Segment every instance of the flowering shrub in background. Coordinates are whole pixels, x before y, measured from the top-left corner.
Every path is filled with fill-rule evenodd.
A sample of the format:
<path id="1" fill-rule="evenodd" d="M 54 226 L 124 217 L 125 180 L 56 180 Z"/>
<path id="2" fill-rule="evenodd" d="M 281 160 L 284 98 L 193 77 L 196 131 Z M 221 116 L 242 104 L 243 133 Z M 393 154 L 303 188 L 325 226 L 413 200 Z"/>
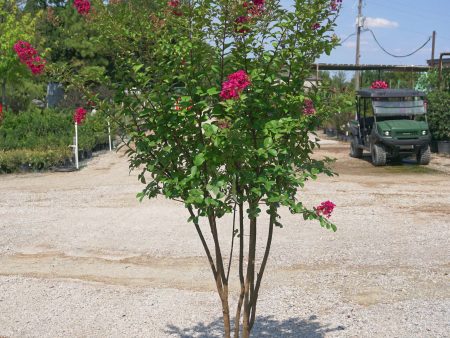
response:
<path id="1" fill-rule="evenodd" d="M 44 70 L 46 62 L 43 58 L 40 57 L 38 52 L 29 42 L 25 41 L 18 41 L 14 44 L 13 48 L 20 60 L 20 62 L 26 65 L 34 75 L 41 74 Z"/>
<path id="2" fill-rule="evenodd" d="M 373 89 L 385 89 L 389 88 L 389 86 L 386 82 L 381 80 L 377 80 L 372 83 L 370 88 Z"/>
<path id="3" fill-rule="evenodd" d="M 74 122 L 78 124 L 79 125 L 83 123 L 85 119 L 87 114 L 87 110 L 81 107 L 77 107 L 75 111 L 73 117 Z"/>

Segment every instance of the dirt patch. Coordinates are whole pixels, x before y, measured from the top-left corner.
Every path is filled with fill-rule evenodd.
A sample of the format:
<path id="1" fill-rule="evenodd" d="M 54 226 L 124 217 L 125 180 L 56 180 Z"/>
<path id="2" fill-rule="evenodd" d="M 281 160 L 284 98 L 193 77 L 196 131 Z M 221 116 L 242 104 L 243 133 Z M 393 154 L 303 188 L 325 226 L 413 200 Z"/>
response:
<path id="1" fill-rule="evenodd" d="M 135 172 L 130 173 L 124 154 L 107 153 L 95 158 L 79 172 L 14 175 L 0 175 L 0 334 L 10 337 L 117 336 L 181 337 L 194 328 L 208 336 L 211 323 L 218 323 L 213 329 L 221 331 L 219 301 L 210 269 L 194 227 L 187 222 L 188 213 L 179 203 L 160 198 L 139 203 L 135 196 L 143 187 Z M 348 144 L 330 141 L 315 152 L 315 158 L 336 157 L 333 167 L 340 175 L 308 183 L 299 194 L 305 205 L 312 207 L 325 200 L 332 200 L 337 206 L 331 219 L 338 227 L 336 234 L 325 230 L 313 222 L 307 222 L 285 210 L 280 211 L 284 228 L 275 230 L 272 251 L 262 284 L 257 315 L 274 318 L 273 328 L 302 319 L 302 327 L 308 324 L 308 318 L 315 318 L 314 324 L 341 329 L 332 331 L 317 329 L 310 334 L 314 337 L 374 337 L 396 336 L 419 337 L 446 337 L 449 331 L 450 303 L 449 275 L 450 269 L 450 177 L 432 164 L 425 167 L 406 162 L 392 166 L 375 167 L 367 160 L 348 157 Z M 226 258 L 230 247 L 231 218 L 220 221 L 219 234 L 224 240 L 222 250 Z M 238 277 L 234 259 L 230 275 L 231 308 L 235 308 Z M 258 225 L 258 243 L 263 243 L 267 235 L 266 214 Z M 287 337 L 299 337 L 303 331 L 293 327 Z M 167 327 L 180 326 L 179 335 L 168 334 Z M 258 244 L 257 261 L 261 260 L 264 248 Z M 202 224 L 207 241 L 211 242 L 207 227 Z M 438 158 L 439 166 L 445 167 L 447 159 Z"/>

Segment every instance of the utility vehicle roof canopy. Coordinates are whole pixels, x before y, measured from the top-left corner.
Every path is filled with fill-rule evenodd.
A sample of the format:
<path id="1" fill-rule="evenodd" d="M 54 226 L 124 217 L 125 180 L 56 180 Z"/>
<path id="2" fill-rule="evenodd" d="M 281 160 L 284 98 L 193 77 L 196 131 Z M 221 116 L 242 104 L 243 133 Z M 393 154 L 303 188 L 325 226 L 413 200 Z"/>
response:
<path id="1" fill-rule="evenodd" d="M 362 89 L 357 91 L 357 95 L 361 97 L 374 98 L 394 98 L 415 97 L 424 97 L 427 95 L 423 92 L 411 89 L 373 89 L 367 88 L 369 89 Z"/>

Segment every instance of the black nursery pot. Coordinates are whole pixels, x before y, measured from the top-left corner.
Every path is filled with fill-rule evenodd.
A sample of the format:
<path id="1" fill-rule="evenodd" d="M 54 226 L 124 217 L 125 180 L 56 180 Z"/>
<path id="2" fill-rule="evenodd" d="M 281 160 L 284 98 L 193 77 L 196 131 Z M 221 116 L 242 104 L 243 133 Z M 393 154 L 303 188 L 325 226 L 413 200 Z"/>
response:
<path id="1" fill-rule="evenodd" d="M 438 141 L 437 143 L 438 153 L 442 154 L 446 154 L 450 155 L 450 141 Z"/>

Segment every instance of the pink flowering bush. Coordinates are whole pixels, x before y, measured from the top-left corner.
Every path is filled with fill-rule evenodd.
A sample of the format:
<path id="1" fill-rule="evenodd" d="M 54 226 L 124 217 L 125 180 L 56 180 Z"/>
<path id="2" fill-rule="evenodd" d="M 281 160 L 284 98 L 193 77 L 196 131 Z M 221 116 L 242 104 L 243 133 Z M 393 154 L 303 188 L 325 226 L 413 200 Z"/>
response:
<path id="1" fill-rule="evenodd" d="M 91 9 L 91 4 L 89 0 L 74 0 L 73 5 L 76 9 L 79 14 L 82 15 L 88 15 Z"/>
<path id="2" fill-rule="evenodd" d="M 237 99 L 242 91 L 247 87 L 251 85 L 251 83 L 248 74 L 244 70 L 240 70 L 227 76 L 227 80 L 222 84 L 222 89 L 220 93 L 220 97 L 225 100 L 232 99 Z"/>
<path id="3" fill-rule="evenodd" d="M 326 202 L 322 202 L 319 206 L 315 207 L 315 208 L 317 215 L 322 215 L 328 218 L 330 218 L 333 211 L 336 205 L 333 202 L 329 201 L 324 201 Z"/>
<path id="4" fill-rule="evenodd" d="M 320 205 L 318 209 L 308 208 L 302 202 L 300 192 L 307 180 L 316 179 L 320 173 L 332 175 L 327 159 L 319 160 L 311 155 L 318 144 L 309 137 L 321 124 L 324 115 L 307 96 L 303 86 L 312 64 L 321 54 L 329 54 L 338 41 L 332 33 L 337 13 L 330 4 L 330 0 L 296 0 L 294 8 L 281 5 L 279 1 L 254 0 L 243 2 L 215 0 L 205 1 L 157 0 L 155 10 L 145 15 L 150 19 L 146 30 L 111 20 L 109 11 L 104 16 L 110 23 L 101 25 L 111 45 L 111 58 L 121 71 L 110 84 L 116 96 L 112 108 L 109 102 L 104 102 L 114 119 L 129 137 L 126 144 L 131 168 L 140 171 L 139 178 L 145 185 L 138 198 L 154 198 L 160 195 L 183 203 L 198 234 L 214 278 L 222 309 L 225 337 L 231 337 L 233 321 L 235 336 L 248 337 L 255 322 L 258 297 L 273 238 L 282 224 L 281 209 L 286 208 L 293 214 L 302 215 L 305 220 L 316 220 L 322 227 L 335 231 L 336 227 L 329 219 L 331 204 Z M 238 253 L 230 263 L 237 271 L 227 274 L 231 247 L 224 255 L 225 233 L 229 233 Z M 232 280 L 237 274 L 239 286 L 236 297 L 230 297 Z M 134 46 L 143 46 L 142 50 L 126 49 L 122 41 L 132 40 Z M 226 228 L 235 210 L 235 228 Z M 260 241 L 259 231 L 268 231 L 264 243 Z"/>
<path id="5" fill-rule="evenodd" d="M 18 56 L 20 60 L 20 62 L 26 65 L 34 75 L 40 75 L 44 70 L 46 62 L 42 57 L 40 57 L 38 52 L 29 42 L 25 41 L 19 41 L 15 43 L 13 48 Z"/>
<path id="6" fill-rule="evenodd" d="M 85 119 L 87 114 L 87 110 L 81 107 L 77 107 L 75 111 L 73 117 L 74 122 L 78 124 L 79 125 L 83 123 Z"/>
<path id="7" fill-rule="evenodd" d="M 370 88 L 373 89 L 388 89 L 389 87 L 389 86 L 386 82 L 381 80 L 377 80 L 372 83 Z"/>

